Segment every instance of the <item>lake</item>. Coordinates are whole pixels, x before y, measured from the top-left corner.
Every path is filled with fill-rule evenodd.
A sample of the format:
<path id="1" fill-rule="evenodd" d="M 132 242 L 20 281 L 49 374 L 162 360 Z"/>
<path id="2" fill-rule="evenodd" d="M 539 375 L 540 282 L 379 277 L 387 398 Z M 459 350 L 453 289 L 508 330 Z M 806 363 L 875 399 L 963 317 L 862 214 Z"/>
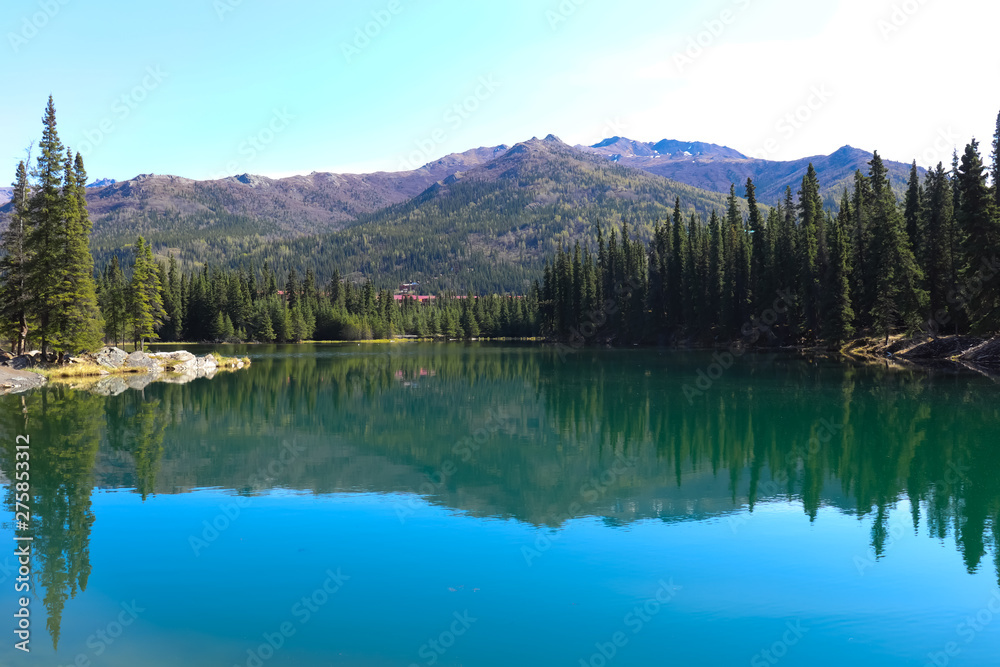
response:
<path id="1" fill-rule="evenodd" d="M 717 360 L 711 353 L 646 350 L 559 351 L 537 346 L 414 343 L 385 345 L 222 346 L 220 353 L 252 356 L 251 368 L 182 385 L 159 384 L 107 398 L 56 386 L 0 399 L 5 519 L 0 566 L 4 605 L 0 665 L 267 667 L 726 665 L 997 665 L 1000 654 L 1000 385 L 974 372 L 904 370 L 779 354 Z M 15 649 L 14 476 L 16 435 L 30 435 L 32 529 L 33 547 L 30 655 Z"/>

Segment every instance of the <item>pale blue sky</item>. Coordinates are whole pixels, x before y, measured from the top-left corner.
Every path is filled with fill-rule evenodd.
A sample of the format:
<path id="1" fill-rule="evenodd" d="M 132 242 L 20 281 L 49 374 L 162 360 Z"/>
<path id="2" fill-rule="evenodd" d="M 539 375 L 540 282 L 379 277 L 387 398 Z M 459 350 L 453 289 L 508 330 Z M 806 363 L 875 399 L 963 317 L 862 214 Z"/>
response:
<path id="1" fill-rule="evenodd" d="M 1000 59 L 992 38 L 1000 11 L 991 3 L 872 0 L 808 3 L 797 0 L 729 0 L 701 3 L 649 0 L 356 1 L 174 0 L 167 2 L 52 0 L 8 0 L 0 24 L 0 61 L 5 81 L 0 113 L 0 159 L 11 176 L 26 144 L 40 135 L 40 118 L 48 93 L 55 95 L 62 140 L 85 154 L 90 176 L 123 179 L 148 171 L 202 179 L 246 172 L 278 176 L 315 171 L 374 171 L 416 166 L 451 152 L 555 133 L 568 143 L 591 143 L 615 134 L 650 141 L 668 138 L 717 142 L 757 156 L 787 159 L 831 152 L 843 144 L 879 150 L 892 160 L 948 161 L 953 146 L 976 134 L 986 147 L 991 140 L 1000 98 L 994 82 Z M 372 37 L 354 42 L 367 26 Z"/>

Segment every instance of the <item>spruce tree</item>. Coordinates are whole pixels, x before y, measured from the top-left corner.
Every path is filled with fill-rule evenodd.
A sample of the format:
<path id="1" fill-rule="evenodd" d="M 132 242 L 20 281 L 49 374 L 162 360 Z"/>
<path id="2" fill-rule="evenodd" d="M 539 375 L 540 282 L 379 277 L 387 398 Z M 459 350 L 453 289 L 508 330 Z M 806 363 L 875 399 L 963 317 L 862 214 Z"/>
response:
<path id="1" fill-rule="evenodd" d="M 684 327 L 683 310 L 683 296 L 684 256 L 685 238 L 679 196 L 675 201 L 672 223 L 667 276 L 665 287 L 667 295 L 667 314 L 672 327 L 679 329 Z M 623 243 L 628 240 L 623 239 Z"/>
<path id="2" fill-rule="evenodd" d="M 143 350 L 145 341 L 158 339 L 157 329 L 163 322 L 164 312 L 159 273 L 152 254 L 151 246 L 140 235 L 135 244 L 135 262 L 129 289 L 129 315 L 132 337 L 138 350 Z"/>
<path id="3" fill-rule="evenodd" d="M 31 303 L 31 294 L 28 288 L 30 258 L 28 241 L 30 222 L 28 208 L 29 193 L 27 167 L 23 161 L 18 164 L 12 193 L 11 212 L 7 227 L 0 238 L 3 255 L 0 259 L 0 316 L 4 332 L 9 334 L 13 343 L 13 352 L 18 355 L 25 353 L 29 331 L 28 314 Z"/>
<path id="4" fill-rule="evenodd" d="M 64 229 L 62 236 L 63 247 L 60 252 L 59 265 L 60 269 L 53 318 L 57 324 L 56 348 L 61 354 L 95 350 L 101 345 L 103 326 L 102 315 L 97 301 L 96 288 L 93 276 L 93 261 L 89 246 L 91 227 L 87 206 L 85 188 L 87 176 L 81 154 L 76 154 L 75 159 L 68 151 L 64 171 L 63 203 Z"/>
<path id="5" fill-rule="evenodd" d="M 103 287 L 101 291 L 99 300 L 104 320 L 104 329 L 105 339 L 110 341 L 113 345 L 117 345 L 120 340 L 123 345 L 127 334 L 128 311 L 127 290 L 127 285 L 124 274 L 121 269 L 117 255 L 113 255 L 103 274 Z"/>
<path id="6" fill-rule="evenodd" d="M 762 310 L 767 299 L 765 284 L 765 273 L 769 264 L 769 241 L 767 237 L 767 230 L 757 204 L 755 189 L 752 179 L 748 178 L 746 184 L 746 196 L 749 208 L 748 224 L 751 237 L 751 251 L 750 290 L 751 300 L 755 305 L 757 310 Z"/>
<path id="7" fill-rule="evenodd" d="M 27 270 L 26 288 L 30 296 L 31 315 L 36 321 L 36 329 L 43 354 L 47 355 L 58 334 L 54 326 L 54 319 L 63 273 L 60 263 L 65 242 L 64 210 L 66 201 L 62 192 L 65 150 L 58 136 L 54 103 L 50 95 L 43 119 L 43 135 L 39 147 L 39 154 L 33 174 L 36 184 L 28 206 L 29 225 L 28 242 L 30 253 Z"/>
<path id="8" fill-rule="evenodd" d="M 827 224 L 830 261 L 825 283 L 826 298 L 824 306 L 825 319 L 823 331 L 825 339 L 839 346 L 846 342 L 854 333 L 854 312 L 851 304 L 849 278 L 850 274 L 849 259 L 850 244 L 848 233 L 852 218 L 850 201 L 845 188 L 838 216 Z"/>
<path id="9" fill-rule="evenodd" d="M 994 197 L 994 204 L 996 209 L 1000 212 L 1000 114 L 998 114 L 993 143 L 992 162 L 992 186 Z"/>
<path id="10" fill-rule="evenodd" d="M 717 327 L 720 323 L 719 318 L 722 312 L 723 302 L 723 288 L 725 276 L 725 259 L 723 255 L 723 232 L 718 215 L 713 208 L 711 215 L 709 225 L 710 242 L 708 264 L 708 282 L 709 308 L 712 315 L 712 325 Z"/>
<path id="11" fill-rule="evenodd" d="M 907 235 L 916 258 L 920 259 L 924 258 L 923 219 L 924 215 L 923 208 L 923 201 L 924 195 L 916 162 L 913 161 L 911 168 L 905 200 L 904 216 Z"/>
<path id="12" fill-rule="evenodd" d="M 956 217 L 966 239 L 965 279 L 971 284 L 981 275 L 989 275 L 995 273 L 993 266 L 1000 243 L 1000 219 L 992 196 L 987 186 L 985 170 L 978 151 L 978 142 L 974 139 L 966 147 L 958 170 L 957 185 L 959 196 L 959 205 L 956 211 Z M 975 330 L 985 333 L 995 331 L 1000 327 L 1000 291 L 993 284 L 984 289 L 980 289 L 966 304 Z"/>
<path id="13" fill-rule="evenodd" d="M 926 304 L 926 294 L 921 288 L 923 275 L 915 260 L 905 229 L 904 221 L 888 178 L 888 172 L 876 151 L 870 164 L 870 175 L 873 195 L 871 216 L 873 261 L 875 270 L 874 301 L 870 314 L 875 333 L 888 341 L 890 335 L 897 327 L 902 326 L 909 330 L 915 330 Z"/>
<path id="14" fill-rule="evenodd" d="M 954 295 L 958 293 L 963 249 L 963 244 L 954 213 L 954 201 L 950 179 L 941 162 L 927 174 L 925 189 L 926 237 L 923 263 L 925 271 L 925 283 L 929 298 L 930 333 L 934 336 L 949 330 L 957 332 L 966 326 L 966 316 L 955 302 Z"/>
<path id="15" fill-rule="evenodd" d="M 812 338 L 817 336 L 821 322 L 820 283 L 822 276 L 822 265 L 820 251 L 822 232 L 823 209 L 818 178 L 814 167 L 811 162 L 802 181 L 802 188 L 799 194 L 800 221 L 798 239 L 800 278 L 799 283 L 802 287 L 803 295 L 804 324 L 808 335 Z"/>

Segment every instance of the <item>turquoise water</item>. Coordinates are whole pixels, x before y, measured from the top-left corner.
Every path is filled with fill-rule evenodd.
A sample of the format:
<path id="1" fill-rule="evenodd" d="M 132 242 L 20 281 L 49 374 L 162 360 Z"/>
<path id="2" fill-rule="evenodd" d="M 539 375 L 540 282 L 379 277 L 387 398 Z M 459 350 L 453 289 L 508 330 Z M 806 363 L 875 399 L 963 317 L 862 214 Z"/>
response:
<path id="1" fill-rule="evenodd" d="M 724 370 L 706 353 L 600 350 L 568 354 L 533 347 L 409 344 L 227 348 L 255 359 L 249 370 L 183 385 L 158 384 L 110 398 L 58 386 L 0 400 L 4 479 L 14 478 L 15 435 L 31 436 L 32 530 L 16 534 L 34 536 L 31 654 L 14 650 L 14 498 L 7 480 L 0 571 L 7 618 L 0 664 L 144 666 L 621 665 L 996 665 L 1000 651 L 997 538 L 1000 527 L 999 385 L 975 373 L 917 372 L 783 356 L 747 356 Z"/>

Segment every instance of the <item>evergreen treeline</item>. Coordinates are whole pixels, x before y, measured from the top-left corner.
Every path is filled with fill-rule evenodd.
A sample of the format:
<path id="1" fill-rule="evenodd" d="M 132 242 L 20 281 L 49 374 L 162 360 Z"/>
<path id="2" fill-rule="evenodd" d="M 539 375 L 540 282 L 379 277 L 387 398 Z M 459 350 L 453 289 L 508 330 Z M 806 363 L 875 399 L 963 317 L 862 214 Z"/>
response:
<path id="1" fill-rule="evenodd" d="M 992 282 L 1000 271 L 1000 177 L 1000 122 L 998 118 L 991 186 L 975 139 L 955 158 L 949 173 L 940 162 L 922 181 L 914 162 L 904 201 L 897 201 L 881 158 L 875 152 L 868 174 L 855 173 L 853 190 L 844 190 L 838 211 L 824 210 L 818 178 L 811 164 L 796 198 L 789 187 L 782 202 L 765 214 L 758 208 L 752 179 L 746 185 L 749 214 L 741 214 L 733 188 L 723 216 L 713 211 L 708 219 L 683 215 L 678 198 L 671 222 L 656 225 L 648 243 L 636 237 L 626 222 L 606 236 L 599 226 L 596 254 L 586 247 L 561 248 L 544 270 L 539 319 L 543 336 L 578 342 L 596 340 L 622 343 L 729 340 L 842 344 L 857 334 L 887 339 L 893 333 L 992 333 L 1000 328 L 1000 289 Z"/>
<path id="2" fill-rule="evenodd" d="M 110 261 L 99 282 L 107 338 L 111 341 L 125 340 L 134 320 L 126 305 L 142 280 L 135 279 L 141 271 L 151 276 L 148 301 L 157 309 L 146 321 L 145 338 L 156 337 L 164 341 L 269 342 L 297 342 L 305 340 L 344 340 L 383 339 L 401 335 L 452 338 L 506 337 L 517 338 L 534 336 L 536 329 L 537 299 L 532 295 L 521 297 L 492 295 L 487 297 L 459 296 L 447 292 L 425 304 L 411 298 L 397 300 L 390 290 L 377 290 L 370 281 L 358 287 L 335 272 L 333 279 L 321 288 L 311 267 L 302 278 L 293 268 L 282 281 L 268 265 L 259 272 L 205 267 L 191 274 L 181 273 L 174 257 L 153 269 L 149 247 L 140 237 L 131 281 L 125 278 L 116 256 Z"/>

